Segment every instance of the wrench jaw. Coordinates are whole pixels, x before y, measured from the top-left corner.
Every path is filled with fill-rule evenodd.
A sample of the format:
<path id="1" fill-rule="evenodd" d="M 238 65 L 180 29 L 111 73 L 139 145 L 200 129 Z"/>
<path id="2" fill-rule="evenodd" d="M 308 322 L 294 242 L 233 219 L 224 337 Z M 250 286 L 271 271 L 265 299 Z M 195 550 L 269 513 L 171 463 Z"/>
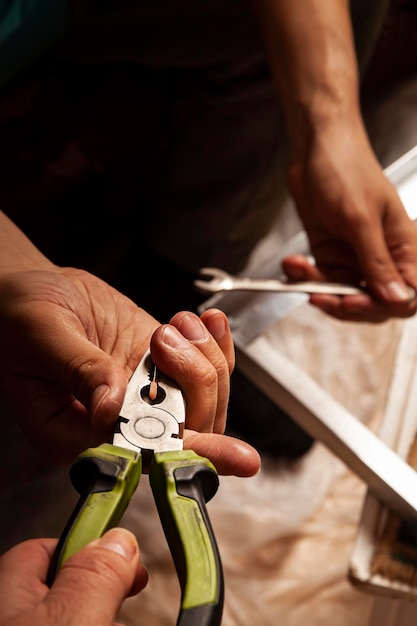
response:
<path id="1" fill-rule="evenodd" d="M 214 294 L 218 292 L 220 290 L 216 287 L 212 287 L 214 286 L 207 282 L 197 279 L 193 281 L 193 284 L 197 291 L 201 293 L 206 295 L 210 294 Z"/>
<path id="2" fill-rule="evenodd" d="M 231 290 L 233 287 L 233 281 L 232 277 L 222 270 L 215 268 L 205 267 L 207 268 L 201 268 L 199 272 L 200 279 L 196 279 L 193 283 L 195 288 L 200 292 L 204 294 L 212 294 L 227 290 Z"/>

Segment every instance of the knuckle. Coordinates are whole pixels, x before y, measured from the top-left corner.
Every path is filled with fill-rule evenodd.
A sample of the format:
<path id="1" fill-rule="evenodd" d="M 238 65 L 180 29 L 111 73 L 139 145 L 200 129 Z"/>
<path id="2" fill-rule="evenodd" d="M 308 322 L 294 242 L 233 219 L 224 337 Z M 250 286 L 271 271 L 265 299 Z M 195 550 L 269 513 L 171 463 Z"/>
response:
<path id="1" fill-rule="evenodd" d="M 123 566 L 124 559 L 111 551 L 97 548 L 91 548 L 78 553 L 74 559 L 69 559 L 64 566 L 73 574 L 75 580 L 80 580 L 80 575 L 84 576 L 87 575 L 90 586 L 98 589 L 109 588 L 120 585 L 122 580 Z"/>

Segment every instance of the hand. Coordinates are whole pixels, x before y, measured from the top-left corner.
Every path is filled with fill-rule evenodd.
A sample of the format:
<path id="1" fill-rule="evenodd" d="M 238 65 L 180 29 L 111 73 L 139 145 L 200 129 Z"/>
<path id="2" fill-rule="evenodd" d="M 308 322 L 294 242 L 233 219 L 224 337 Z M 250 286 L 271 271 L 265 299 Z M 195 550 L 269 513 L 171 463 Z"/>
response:
<path id="1" fill-rule="evenodd" d="M 385 177 L 369 143 L 360 108 L 360 84 L 350 1 L 323 2 L 305 0 L 301 13 L 297 4 L 282 0 L 258 0 L 254 4 L 265 40 L 272 72 L 280 95 L 286 121 L 291 163 L 288 178 L 289 187 L 308 236 L 316 268 L 300 257 L 288 257 L 282 265 L 291 280 L 321 279 L 359 283 L 365 280 L 369 295 L 339 297 L 318 295 L 311 296 L 310 302 L 338 318 L 378 322 L 393 316 L 408 317 L 417 311 L 417 298 L 410 302 L 409 286 L 417 290 L 417 234 L 415 225 L 410 221 L 394 188 Z"/>
<path id="2" fill-rule="evenodd" d="M 186 425 L 205 434 L 188 433 L 184 443 L 212 460 L 219 472 L 240 475 L 251 475 L 259 470 L 259 456 L 253 448 L 235 439 L 223 436 L 229 391 L 229 377 L 234 365 L 234 348 L 226 316 L 218 310 L 206 311 L 200 318 L 192 313 L 182 313 L 175 316 L 169 325 L 161 325 L 132 301 L 96 277 L 84 271 L 53 266 L 53 269 L 10 272 L 0 279 L 0 378 L 2 391 L 33 447 L 55 462 L 70 462 L 83 450 L 111 440 L 112 430 L 120 411 L 129 378 L 151 341 L 151 351 L 156 365 L 183 388 L 187 406 Z"/>
<path id="3" fill-rule="evenodd" d="M 408 216 L 394 187 L 385 176 L 370 147 L 361 124 L 341 123 L 336 126 L 332 124 L 317 135 L 305 160 L 294 164 L 289 175 L 289 185 L 308 236 L 315 266 L 301 256 L 287 257 L 282 266 L 291 280 L 325 280 L 346 282 L 356 284 L 366 282 L 367 294 L 341 297 L 318 295 L 311 296 L 310 302 L 335 317 L 344 320 L 381 322 L 390 317 L 409 317 L 417 311 L 417 300 L 414 296 L 417 291 L 417 228 Z"/>
<path id="4" fill-rule="evenodd" d="M 139 549 L 134 535 L 125 529 L 116 528 L 109 531 L 100 539 L 92 542 L 65 562 L 51 588 L 45 583 L 51 559 L 57 543 L 56 539 L 38 539 L 26 541 L 12 548 L 0 558 L 0 623 L 4 626 L 78 626 L 95 624 L 114 626 L 117 613 L 124 599 L 141 591 L 147 584 L 147 573 L 139 559 Z"/>

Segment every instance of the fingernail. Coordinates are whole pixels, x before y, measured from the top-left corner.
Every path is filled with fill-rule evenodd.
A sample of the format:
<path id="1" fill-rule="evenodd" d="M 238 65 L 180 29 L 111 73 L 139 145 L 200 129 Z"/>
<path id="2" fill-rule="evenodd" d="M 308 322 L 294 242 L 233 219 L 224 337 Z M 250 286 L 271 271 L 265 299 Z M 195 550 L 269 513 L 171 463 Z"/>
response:
<path id="1" fill-rule="evenodd" d="M 138 550 L 137 542 L 133 534 L 125 529 L 119 528 L 117 529 L 112 529 L 102 536 L 98 541 L 98 545 L 102 548 L 115 552 L 130 561 L 134 557 Z"/>
<path id="2" fill-rule="evenodd" d="M 221 314 L 216 314 L 206 320 L 207 327 L 212 336 L 217 340 L 223 338 L 226 332 L 226 322 L 224 316 Z"/>
<path id="3" fill-rule="evenodd" d="M 409 301 L 412 302 L 416 297 L 416 292 L 412 287 L 408 286 L 407 291 L 408 289 L 409 297 Z"/>
<path id="4" fill-rule="evenodd" d="M 203 324 L 197 316 L 191 315 L 186 315 L 179 321 L 178 327 L 182 335 L 191 341 L 200 341 L 206 338 L 206 332 L 205 328 Z"/>
<path id="5" fill-rule="evenodd" d="M 409 297 L 411 296 L 410 289 L 395 281 L 392 281 L 386 285 L 384 290 L 387 298 L 392 301 L 399 301 L 397 302 L 405 301 L 409 301 L 413 298 Z"/>
<path id="6" fill-rule="evenodd" d="M 167 325 L 164 328 L 162 332 L 162 340 L 169 346 L 176 348 L 190 348 L 189 342 L 175 327 Z"/>

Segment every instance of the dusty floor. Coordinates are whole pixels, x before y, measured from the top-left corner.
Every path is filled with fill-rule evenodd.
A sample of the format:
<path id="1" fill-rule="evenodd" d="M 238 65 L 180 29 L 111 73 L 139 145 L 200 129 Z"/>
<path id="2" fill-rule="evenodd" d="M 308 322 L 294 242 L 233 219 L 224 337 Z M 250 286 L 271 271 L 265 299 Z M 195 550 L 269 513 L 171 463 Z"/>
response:
<path id="1" fill-rule="evenodd" d="M 354 589 L 347 580 L 346 575 L 363 503 L 365 485 L 320 443 L 316 442 L 308 454 L 295 464 L 287 465 L 264 458 L 262 472 L 252 479 L 222 478 L 218 493 L 208 506 L 222 557 L 225 574 L 226 593 L 223 626 L 275 626 L 280 623 L 289 626 L 366 626 L 370 623 L 375 598 Z M 269 331 L 271 340 L 303 368 L 343 405 L 371 428 L 377 428 L 383 409 L 401 324 L 393 321 L 379 326 L 344 324 L 327 319 L 307 305 L 304 305 Z M 58 534 L 76 498 L 65 471 L 43 473 L 34 471 L 30 479 L 25 478 L 24 468 L 32 463 L 32 457 L 23 442 L 18 441 L 19 453 L 9 460 L 10 476 L 19 477 L 13 488 L 3 490 L 0 501 L 2 513 L 1 550 L 26 537 Z M 138 597 L 125 601 L 119 620 L 129 626 L 151 624 L 155 626 L 174 626 L 179 599 L 179 591 L 171 560 L 148 487 L 144 478 L 122 522 L 137 533 L 150 575 L 149 587 Z M 417 143 L 417 82 L 410 81 L 401 87 L 395 96 L 384 101 L 369 116 L 369 129 L 381 163 L 385 166 Z M 288 233 L 298 228 L 297 222 L 285 217 Z M 343 368 L 335 368 L 333 363 L 343 363 Z M 11 432 L 10 436 L 19 439 L 19 434 Z M 24 467 L 20 474 L 13 470 Z"/>

